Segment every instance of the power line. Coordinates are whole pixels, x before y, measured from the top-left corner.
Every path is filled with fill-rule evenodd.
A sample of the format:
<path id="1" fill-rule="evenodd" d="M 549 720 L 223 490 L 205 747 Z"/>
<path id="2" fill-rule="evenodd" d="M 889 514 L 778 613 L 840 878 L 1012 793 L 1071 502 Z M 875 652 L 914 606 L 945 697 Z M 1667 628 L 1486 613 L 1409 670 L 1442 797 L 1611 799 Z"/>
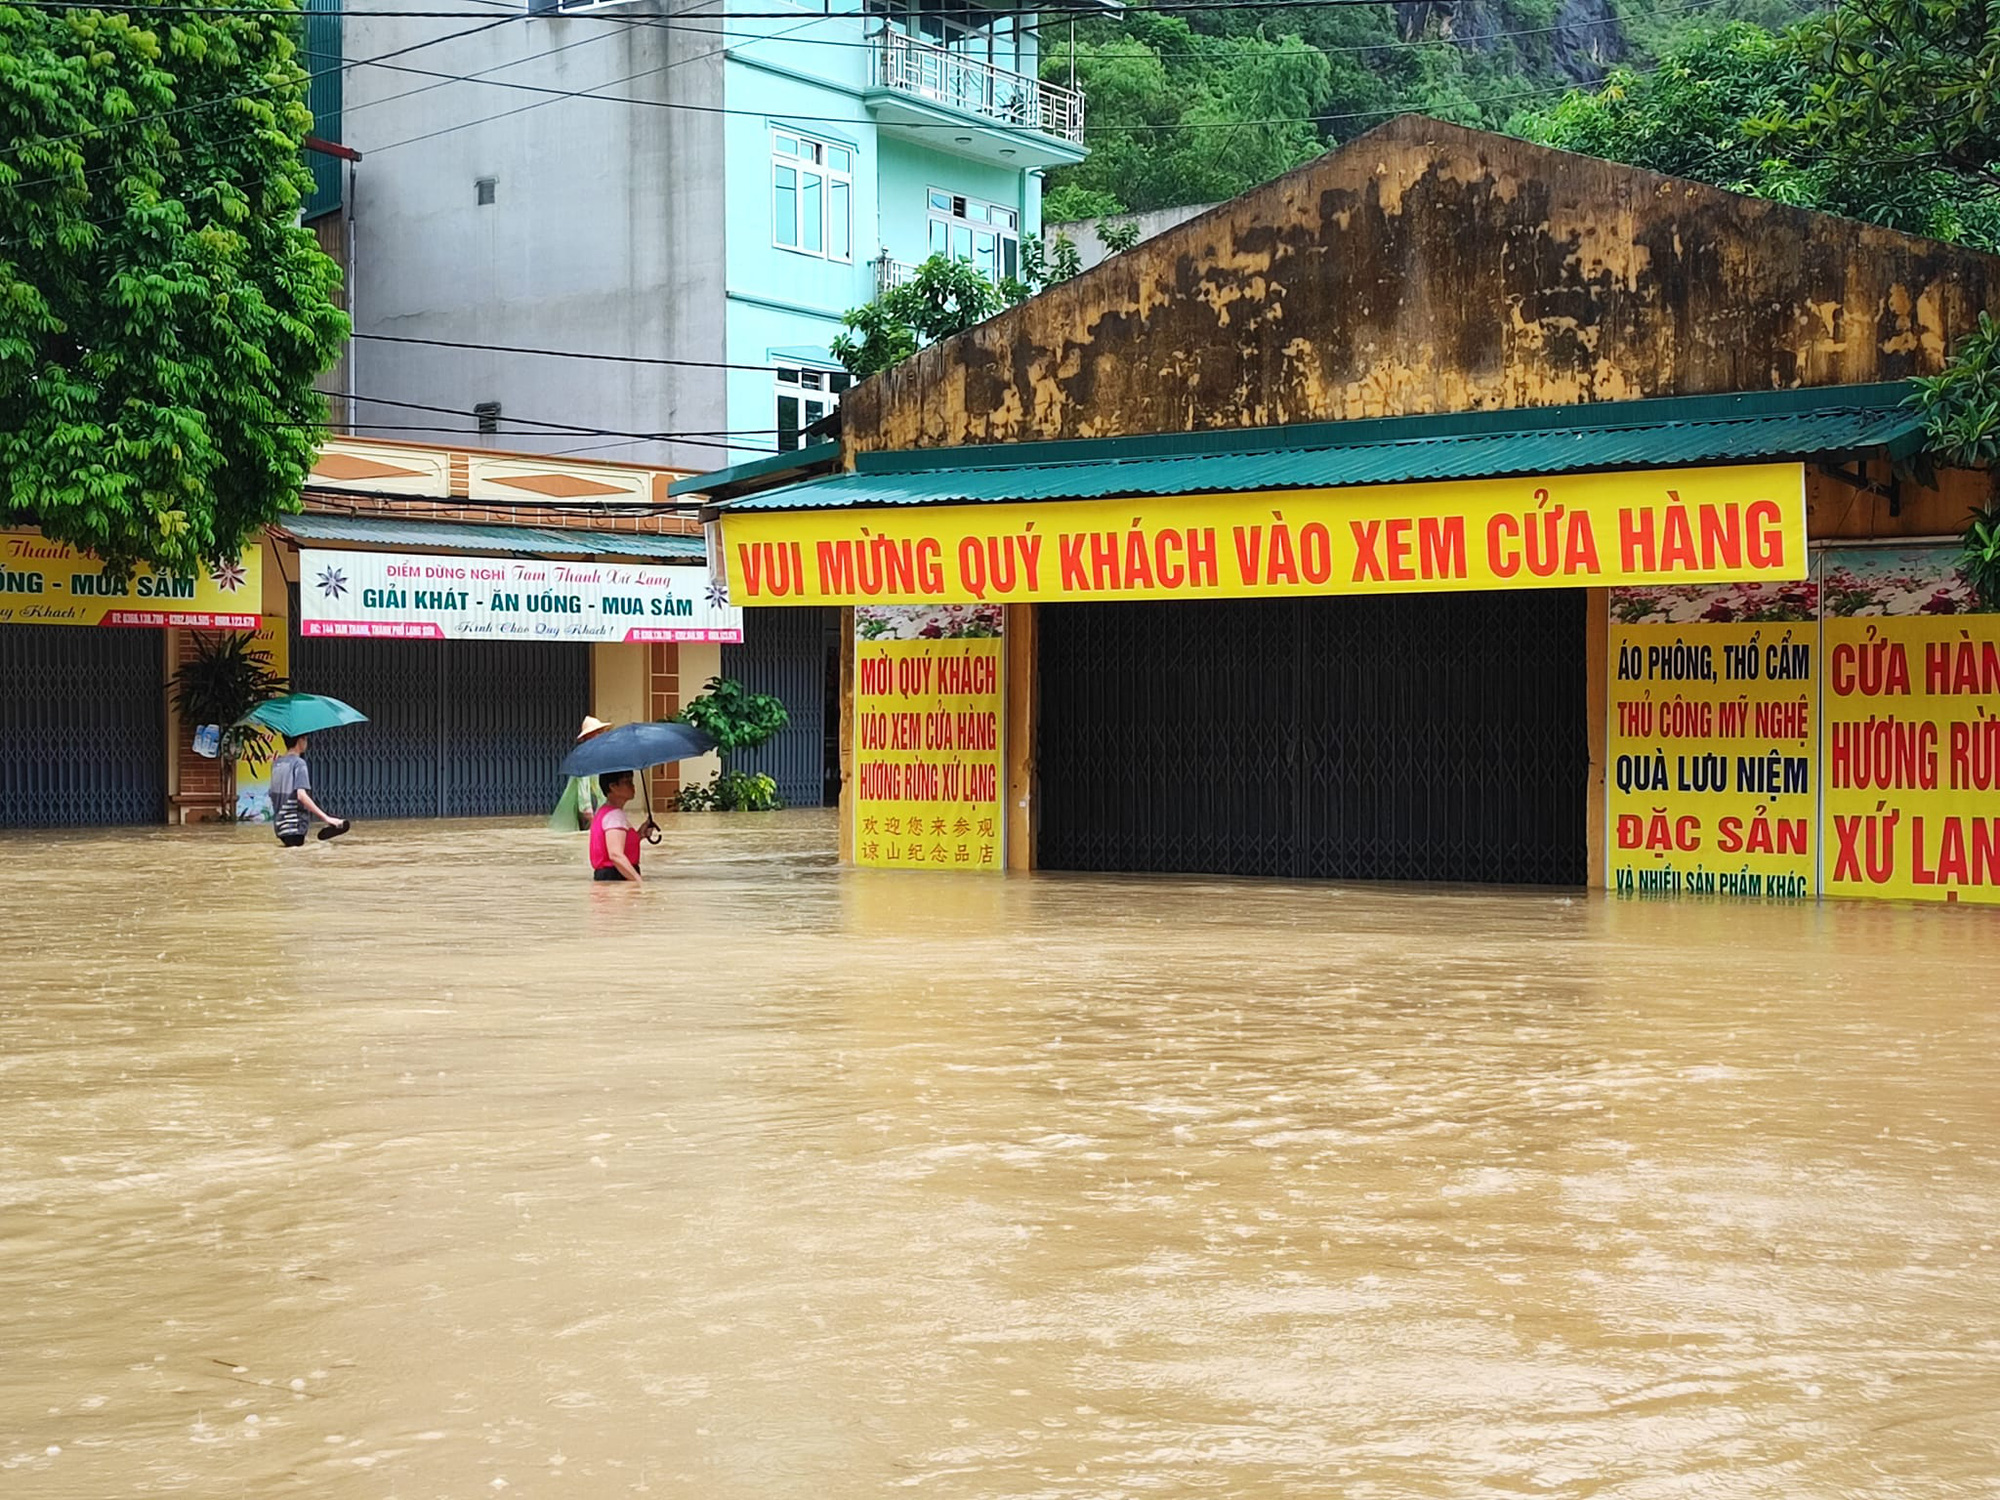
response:
<path id="1" fill-rule="evenodd" d="M 723 12 L 683 11 L 654 16 L 613 11 L 518 13 L 498 20 L 555 19 L 600 21 L 626 27 L 644 27 L 694 35 L 720 36 L 747 45 L 778 39 L 759 32 L 732 32 L 685 24 L 691 22 L 797 18 L 799 12 Z M 194 13 L 224 16 L 331 16 L 358 19 L 462 19 L 466 12 L 369 10 L 295 10 L 176 5 L 96 4 L 89 0 L 11 0 L 26 7 L 139 13 Z M 1498 39 L 1545 34 L 1620 23 L 1622 17 L 1611 13 L 1570 23 L 1406 40 L 1392 39 L 1338 46 L 1305 45 L 1323 53 L 1337 54 L 1411 50 L 1443 46 L 1475 46 Z M 1141 7 L 1138 13 L 1305 9 L 1348 4 L 1390 9 L 1394 0 L 1249 0 L 1231 5 L 1155 4 Z M 1121 52 L 1098 46 L 1092 55 L 1102 58 L 1200 59 L 1214 56 L 1211 52 L 1137 50 Z M 880 44 L 876 40 L 796 37 L 793 45 L 875 50 Z M 810 24 L 826 21 L 877 21 L 881 17 L 861 11 L 830 11 L 809 17 Z M 1685 4 L 1654 7 L 1649 16 L 1706 9 L 1724 0 L 1691 0 Z M 1120 18 L 1097 7 L 1077 7 L 1075 14 L 1117 25 Z M 590 38 L 536 54 L 543 57 L 600 39 Z M 1062 7 L 1038 7 L 1037 14 L 1064 14 Z M 1018 29 L 1040 33 L 1044 26 L 1031 22 Z M 501 66 L 520 66 L 536 58 L 519 59 Z"/>
<path id="2" fill-rule="evenodd" d="M 514 434 L 526 436 L 551 435 L 577 435 L 591 437 L 621 438 L 662 443 L 685 442 L 689 445 L 750 451 L 747 445 L 696 441 L 684 438 L 672 432 L 639 432 L 539 419 L 511 414 L 506 419 L 524 428 L 541 429 L 537 432 Z M 316 390 L 316 394 L 331 400 L 349 400 L 397 409 L 448 415 L 476 421 L 478 414 L 474 411 L 351 393 Z M 410 428 L 406 430 L 460 431 L 440 425 L 434 428 Z"/>
<path id="3" fill-rule="evenodd" d="M 676 442 L 702 437 L 775 437 L 780 428 L 761 429 L 705 429 L 656 433 L 625 440 L 634 443 L 653 441 Z M 294 421 L 268 419 L 247 421 L 244 425 L 273 430 L 305 430 L 324 431 L 337 436 L 350 435 L 341 431 L 344 424 L 324 419 L 310 419 Z M 425 424 L 388 424 L 367 422 L 369 433 L 394 432 L 452 432 L 467 436 L 462 429 Z M 517 430 L 501 426 L 490 432 L 482 430 L 470 435 L 481 436 L 543 437 L 564 435 L 532 430 Z"/>
<path id="4" fill-rule="evenodd" d="M 219 17 L 271 17 L 294 18 L 315 15 L 362 19 L 465 19 L 466 10 L 365 10 L 336 8 L 309 11 L 296 8 L 176 4 L 99 3 L 95 0 L 9 0 L 25 9 L 102 11 L 112 13 L 213 15 Z M 646 24 L 659 20 L 797 20 L 799 9 L 784 10 L 676 10 L 657 17 L 627 13 L 596 11 L 517 12 L 504 20 L 597 20 L 625 24 Z M 1386 6 L 1391 0 L 1233 0 L 1229 3 L 1195 3 L 1191 0 L 1161 0 L 1139 8 L 1154 14 L 1214 12 L 1317 10 L 1331 7 Z M 1036 14 L 1117 22 L 1120 12 L 1095 3 L 1054 2 L 1033 5 Z M 828 9 L 810 16 L 810 20 L 864 19 L 867 13 L 861 10 L 837 11 Z"/>
<path id="5" fill-rule="evenodd" d="M 489 344 L 409 336 L 355 333 L 351 337 L 361 340 L 484 352 L 502 353 L 609 363 L 773 373 L 786 366 L 595 353 L 549 348 Z"/>
<path id="6" fill-rule="evenodd" d="M 703 104 L 690 101 L 643 99 L 486 78 L 473 79 L 395 64 L 381 63 L 390 70 L 545 96 L 547 103 L 562 99 L 582 99 L 701 114 L 769 119 L 769 111 Z M 1409 105 L 1400 105 L 1337 114 L 1228 121 L 1124 122 L 1096 126 L 1096 130 L 1152 133 L 1332 123 L 1357 119 L 1387 117 L 1409 112 Z M 376 154 L 449 134 L 517 112 L 509 111 L 396 141 L 369 146 L 369 154 Z M 1578 85 L 1566 82 L 1466 100 L 1476 106 L 1569 91 Z M 787 114 L 785 118 L 799 123 L 854 124 L 852 116 Z M 905 122 L 900 128 L 919 128 L 965 132 L 969 125 L 946 122 Z M 606 88 L 647 75 L 638 74 L 593 87 Z"/>
<path id="7" fill-rule="evenodd" d="M 597 92 L 729 50 L 731 41 L 747 46 L 783 40 L 798 45 L 875 48 L 876 42 L 795 36 L 791 34 L 826 20 L 869 19 L 863 12 L 830 12 L 809 16 L 783 33 L 731 33 L 681 24 L 687 20 L 793 19 L 797 12 L 746 13 L 676 12 L 664 17 L 589 12 L 572 19 L 615 19 L 622 25 L 724 38 L 725 46 L 582 90 L 563 90 L 493 78 L 489 75 L 614 36 L 611 31 L 525 58 L 510 60 L 470 75 L 392 66 L 388 60 L 530 17 L 517 11 L 475 27 L 423 41 L 380 55 L 307 72 L 307 80 L 374 66 L 440 81 L 377 100 L 361 100 L 343 112 L 350 113 L 462 82 L 547 94 L 554 98 L 599 98 L 649 107 L 675 108 L 704 113 L 750 115 L 763 113 L 678 101 L 643 100 Z M 90 0 L 14 0 L 14 3 L 60 10 L 90 10 L 152 14 L 161 12 L 246 16 L 346 15 L 385 18 L 401 16 L 463 19 L 466 12 L 322 11 L 186 5 L 93 4 Z M 241 93 L 221 95 L 83 132 L 18 143 L 0 156 L 92 137 L 179 114 L 196 112 L 272 91 L 282 85 L 274 83 Z M 1473 46 L 1503 37 L 1534 35 L 1566 28 L 1549 26 L 1466 36 L 1376 42 L 1339 47 L 1310 47 L 1323 54 L 1418 50 L 1444 45 Z M 1230 6 L 1206 6 L 1166 1 L 1146 8 L 1153 12 L 1301 8 L 1313 3 L 1387 4 L 1387 0 L 1243 0 Z M 1164 125 L 1120 124 L 1097 129 L 1158 130 L 1304 123 L 1292 121 L 1235 121 Z M 373 148 L 379 151 L 409 145 L 518 112 L 510 111 Z M 1156 53 L 1147 48 L 1127 53 L 1102 48 L 1097 57 L 1210 57 L 1208 53 Z M 1723 0 L 1688 0 L 1687 4 L 1662 9 L 1692 11 L 1718 4 Z M 1340 116 L 1314 116 L 1320 121 L 1395 113 L 1387 109 Z M 801 117 L 810 123 L 852 123 L 847 116 Z M 64 177 L 46 177 L 15 185 L 17 189 L 68 180 Z M 921 128 L 963 129 L 950 123 L 924 122 Z M 1077 12 L 1102 17 L 1101 7 L 1082 6 Z M 104 163 L 84 174 L 114 169 L 117 163 Z M 1609 16 L 1585 24 L 1608 24 L 1617 17 Z M 1048 7 L 1042 13 L 1060 13 L 1063 7 Z M 1572 82 L 1548 87 L 1576 87 Z"/>
<path id="8" fill-rule="evenodd" d="M 554 99 L 541 99 L 532 103 L 397 141 L 371 147 L 372 151 L 379 152 L 419 143 L 555 103 Z M 657 67 L 642 70 L 619 79 L 593 86 L 593 90 L 611 87 L 664 73 L 688 63 L 702 61 L 726 52 L 728 48 L 724 46 L 676 59 L 671 59 Z M 773 40 L 784 38 L 819 22 L 825 17 L 809 16 L 794 26 L 775 34 Z M 584 92 L 578 97 L 600 97 L 591 92 Z M 482 76 L 477 81 L 486 81 Z"/>
<path id="9" fill-rule="evenodd" d="M 266 94 L 303 80 L 272 81 L 249 90 L 219 95 L 149 114 L 136 116 L 65 136 L 45 137 L 19 142 L 0 151 L 0 157 L 9 157 L 28 151 L 104 136 L 115 130 L 121 130 Z M 492 29 L 509 22 L 512 17 L 504 17 L 481 25 L 409 45 L 373 58 L 361 59 L 352 64 L 343 64 L 343 68 L 374 65 L 430 47 Z"/>

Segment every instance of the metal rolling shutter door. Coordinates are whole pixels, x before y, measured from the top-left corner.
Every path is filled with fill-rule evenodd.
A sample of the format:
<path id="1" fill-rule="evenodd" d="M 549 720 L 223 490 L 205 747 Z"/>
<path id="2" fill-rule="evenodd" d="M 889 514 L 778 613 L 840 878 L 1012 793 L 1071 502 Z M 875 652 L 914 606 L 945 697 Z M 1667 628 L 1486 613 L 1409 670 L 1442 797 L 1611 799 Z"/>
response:
<path id="1" fill-rule="evenodd" d="M 787 806 L 820 806 L 827 799 L 826 704 L 829 655 L 834 646 L 839 616 L 837 610 L 814 608 L 751 608 L 745 610 L 745 641 L 722 649 L 722 673 L 753 691 L 776 695 L 791 715 L 788 727 L 765 746 L 730 757 L 730 768 L 772 775 Z M 701 685 L 684 684 L 691 692 Z"/>
<path id="2" fill-rule="evenodd" d="M 519 642 L 346 640 L 314 637 L 294 640 L 294 687 L 342 698 L 370 715 L 370 722 L 317 736 L 310 755 L 327 804 L 344 816 L 369 819 L 450 816 L 529 816 L 549 810 L 563 789 L 558 765 L 590 703 L 590 665 L 587 645 Z"/>
<path id="3" fill-rule="evenodd" d="M 1040 620 L 1039 859 L 1044 868 L 1571 885 L 1587 878 L 1586 616 L 1582 591 L 1518 591 L 1396 597 L 1046 606 Z"/>
<path id="4" fill-rule="evenodd" d="M 163 664 L 164 631 L 9 624 L 0 628 L 0 827 L 46 827 L 158 823 L 166 807 Z"/>

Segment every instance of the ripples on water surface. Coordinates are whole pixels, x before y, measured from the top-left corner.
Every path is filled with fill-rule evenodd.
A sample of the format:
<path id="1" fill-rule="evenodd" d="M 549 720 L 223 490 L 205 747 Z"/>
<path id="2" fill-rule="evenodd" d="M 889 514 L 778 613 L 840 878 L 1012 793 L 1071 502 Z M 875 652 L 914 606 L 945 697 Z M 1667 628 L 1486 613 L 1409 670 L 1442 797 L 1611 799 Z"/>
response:
<path id="1" fill-rule="evenodd" d="M 88 1500 L 120 1495 L 418 1497 L 1323 1496 L 1918 1497 L 2000 1495 L 1999 913 L 1841 905 L 1772 909 L 1622 904 L 1578 896 L 1081 877 L 991 880 L 835 870 L 826 815 L 676 820 L 643 893 L 578 880 L 581 841 L 496 825 L 380 826 L 293 853 L 228 829 L 0 839 L 0 1309 L 0 1495 Z"/>

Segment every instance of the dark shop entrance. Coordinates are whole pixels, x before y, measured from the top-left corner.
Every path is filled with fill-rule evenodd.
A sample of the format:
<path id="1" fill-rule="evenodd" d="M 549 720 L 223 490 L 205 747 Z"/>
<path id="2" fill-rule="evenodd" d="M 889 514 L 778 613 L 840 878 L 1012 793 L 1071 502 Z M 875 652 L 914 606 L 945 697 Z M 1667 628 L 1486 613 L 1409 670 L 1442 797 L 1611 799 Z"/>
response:
<path id="1" fill-rule="evenodd" d="M 1046 869 L 1583 886 L 1587 878 L 1588 685 L 1585 592 L 1552 590 L 1284 600 L 1047 605 L 1039 611 L 1038 864 Z"/>

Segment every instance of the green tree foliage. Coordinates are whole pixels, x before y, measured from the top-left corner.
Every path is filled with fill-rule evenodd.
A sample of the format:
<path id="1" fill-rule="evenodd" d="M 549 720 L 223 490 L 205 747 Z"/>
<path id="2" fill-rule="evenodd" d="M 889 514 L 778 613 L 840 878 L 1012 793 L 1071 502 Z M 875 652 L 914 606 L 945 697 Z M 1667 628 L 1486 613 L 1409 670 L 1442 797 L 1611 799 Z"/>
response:
<path id="1" fill-rule="evenodd" d="M 1512 123 L 1516 133 L 1551 146 L 1747 192 L 1753 191 L 1770 164 L 1767 142 L 1748 131 L 1747 122 L 1799 109 L 1811 84 L 1802 59 L 1776 34 L 1750 25 L 1737 25 L 1697 34 L 1679 44 L 1652 71 L 1616 68 L 1595 91 L 1571 93 L 1546 112 L 1521 114 Z"/>
<path id="2" fill-rule="evenodd" d="M 1220 200 L 1245 190 L 1404 111 L 1416 111 L 1474 127 L 1500 128 L 1518 109 L 1553 100 L 1567 87 L 1598 80 L 1615 64 L 1643 71 L 1694 28 L 1741 20 L 1773 27 L 1795 21 L 1819 0 L 1398 0 L 1392 4 L 1340 4 L 1273 11 L 1224 7 L 1168 17 L 1136 5 L 1117 18 L 1077 24 L 1076 78 L 1086 95 L 1086 133 L 1091 159 L 1051 173 L 1045 217 L 1053 221 L 1093 219 L 1118 211 Z M 1058 83 L 1070 80 L 1070 50 L 1044 30 L 1043 76 Z"/>
<path id="3" fill-rule="evenodd" d="M 1070 223 L 1115 216 L 1127 212 L 1126 205 L 1113 194 L 1105 190 L 1080 187 L 1072 183 L 1050 189 L 1042 200 L 1042 218 L 1044 223 Z"/>
<path id="4" fill-rule="evenodd" d="M 1840 0 L 1832 9 L 1774 34 L 1740 26 L 1690 38 L 1648 76 L 1621 69 L 1591 94 L 1574 94 L 1545 114 L 1523 116 L 1515 128 L 1547 144 L 1703 180 L 1732 190 L 1840 214 L 2000 253 L 2000 9 L 1982 0 Z M 2000 327 L 1983 315 L 1979 329 L 1962 344 L 1941 376 L 1917 381 L 1913 401 L 1925 411 L 1930 454 L 1945 464 L 1992 467 L 2000 453 Z"/>
<path id="5" fill-rule="evenodd" d="M 1925 415 L 1929 450 L 1941 463 L 1963 467 L 1994 467 L 2000 464 L 2000 323 L 1989 313 L 1982 313 L 1977 330 L 1959 343 L 1947 368 L 1936 377 L 1917 377 L 1913 402 Z"/>
<path id="6" fill-rule="evenodd" d="M 110 13 L 0 3 L 0 518 L 94 552 L 115 570 L 140 560 L 179 573 L 236 555 L 257 528 L 294 506 L 326 414 L 312 381 L 338 355 L 347 322 L 332 300 L 339 271 L 295 219 L 310 178 L 299 156 L 309 124 L 291 17 L 167 7 Z"/>
<path id="7" fill-rule="evenodd" d="M 753 692 L 734 679 L 713 676 L 704 685 L 703 692 L 683 707 L 676 718 L 710 735 L 724 756 L 766 744 L 789 724 L 788 710 L 776 695 Z M 680 789 L 673 805 L 680 811 L 770 811 L 783 805 L 771 776 L 730 767 L 705 784 L 691 784 Z"/>
<path id="8" fill-rule="evenodd" d="M 1296 166 L 1324 149 L 1313 119 L 1326 99 L 1331 73 L 1325 56 L 1293 36 L 1272 40 L 1259 36 L 1213 36 L 1200 33 L 1178 16 L 1135 10 L 1120 22 L 1093 27 L 1101 36 L 1076 44 L 1075 79 L 1085 94 L 1088 159 L 1055 178 L 1054 191 L 1089 191 L 1095 204 L 1115 203 L 1131 211 L 1227 198 Z M 1069 78 L 1070 56 L 1052 49 L 1043 59 L 1044 77 L 1061 83 Z"/>
<path id="9" fill-rule="evenodd" d="M 971 327 L 998 312 L 1007 302 L 1001 291 L 968 262 L 954 261 L 939 253 L 922 263 L 908 281 L 842 316 L 844 331 L 832 344 L 832 352 L 857 378 L 872 375 L 903 361 L 924 345 Z"/>
<path id="10" fill-rule="evenodd" d="M 1939 153 L 1915 148 L 1913 131 L 1885 128 L 1875 136 L 1855 132 L 1850 102 L 1840 96 L 1823 54 L 1825 30 L 1839 27 L 1839 11 L 1776 34 L 1743 24 L 1695 34 L 1681 42 L 1653 71 L 1615 69 L 1595 92 L 1572 94 L 1546 112 L 1518 115 L 1510 128 L 1544 144 L 1699 180 L 1729 189 L 1984 248 L 2000 248 L 2000 193 L 1981 171 L 1962 171 Z M 1851 61 L 1855 74 L 1869 77 L 1875 70 Z"/>
<path id="11" fill-rule="evenodd" d="M 675 718 L 709 735 L 722 755 L 758 747 L 768 742 L 789 724 L 789 714 L 782 701 L 774 695 L 754 692 L 735 680 L 717 676 L 706 680 L 702 693 L 685 705 Z"/>
<path id="12" fill-rule="evenodd" d="M 1798 123 L 1805 139 L 1836 157 L 1877 170 L 1946 171 L 1989 192 L 2000 188 L 2000 9 L 1986 0 L 1843 0 L 1830 11 L 1802 22 L 1791 35 L 1795 47 L 1816 73 L 1809 104 Z"/>

